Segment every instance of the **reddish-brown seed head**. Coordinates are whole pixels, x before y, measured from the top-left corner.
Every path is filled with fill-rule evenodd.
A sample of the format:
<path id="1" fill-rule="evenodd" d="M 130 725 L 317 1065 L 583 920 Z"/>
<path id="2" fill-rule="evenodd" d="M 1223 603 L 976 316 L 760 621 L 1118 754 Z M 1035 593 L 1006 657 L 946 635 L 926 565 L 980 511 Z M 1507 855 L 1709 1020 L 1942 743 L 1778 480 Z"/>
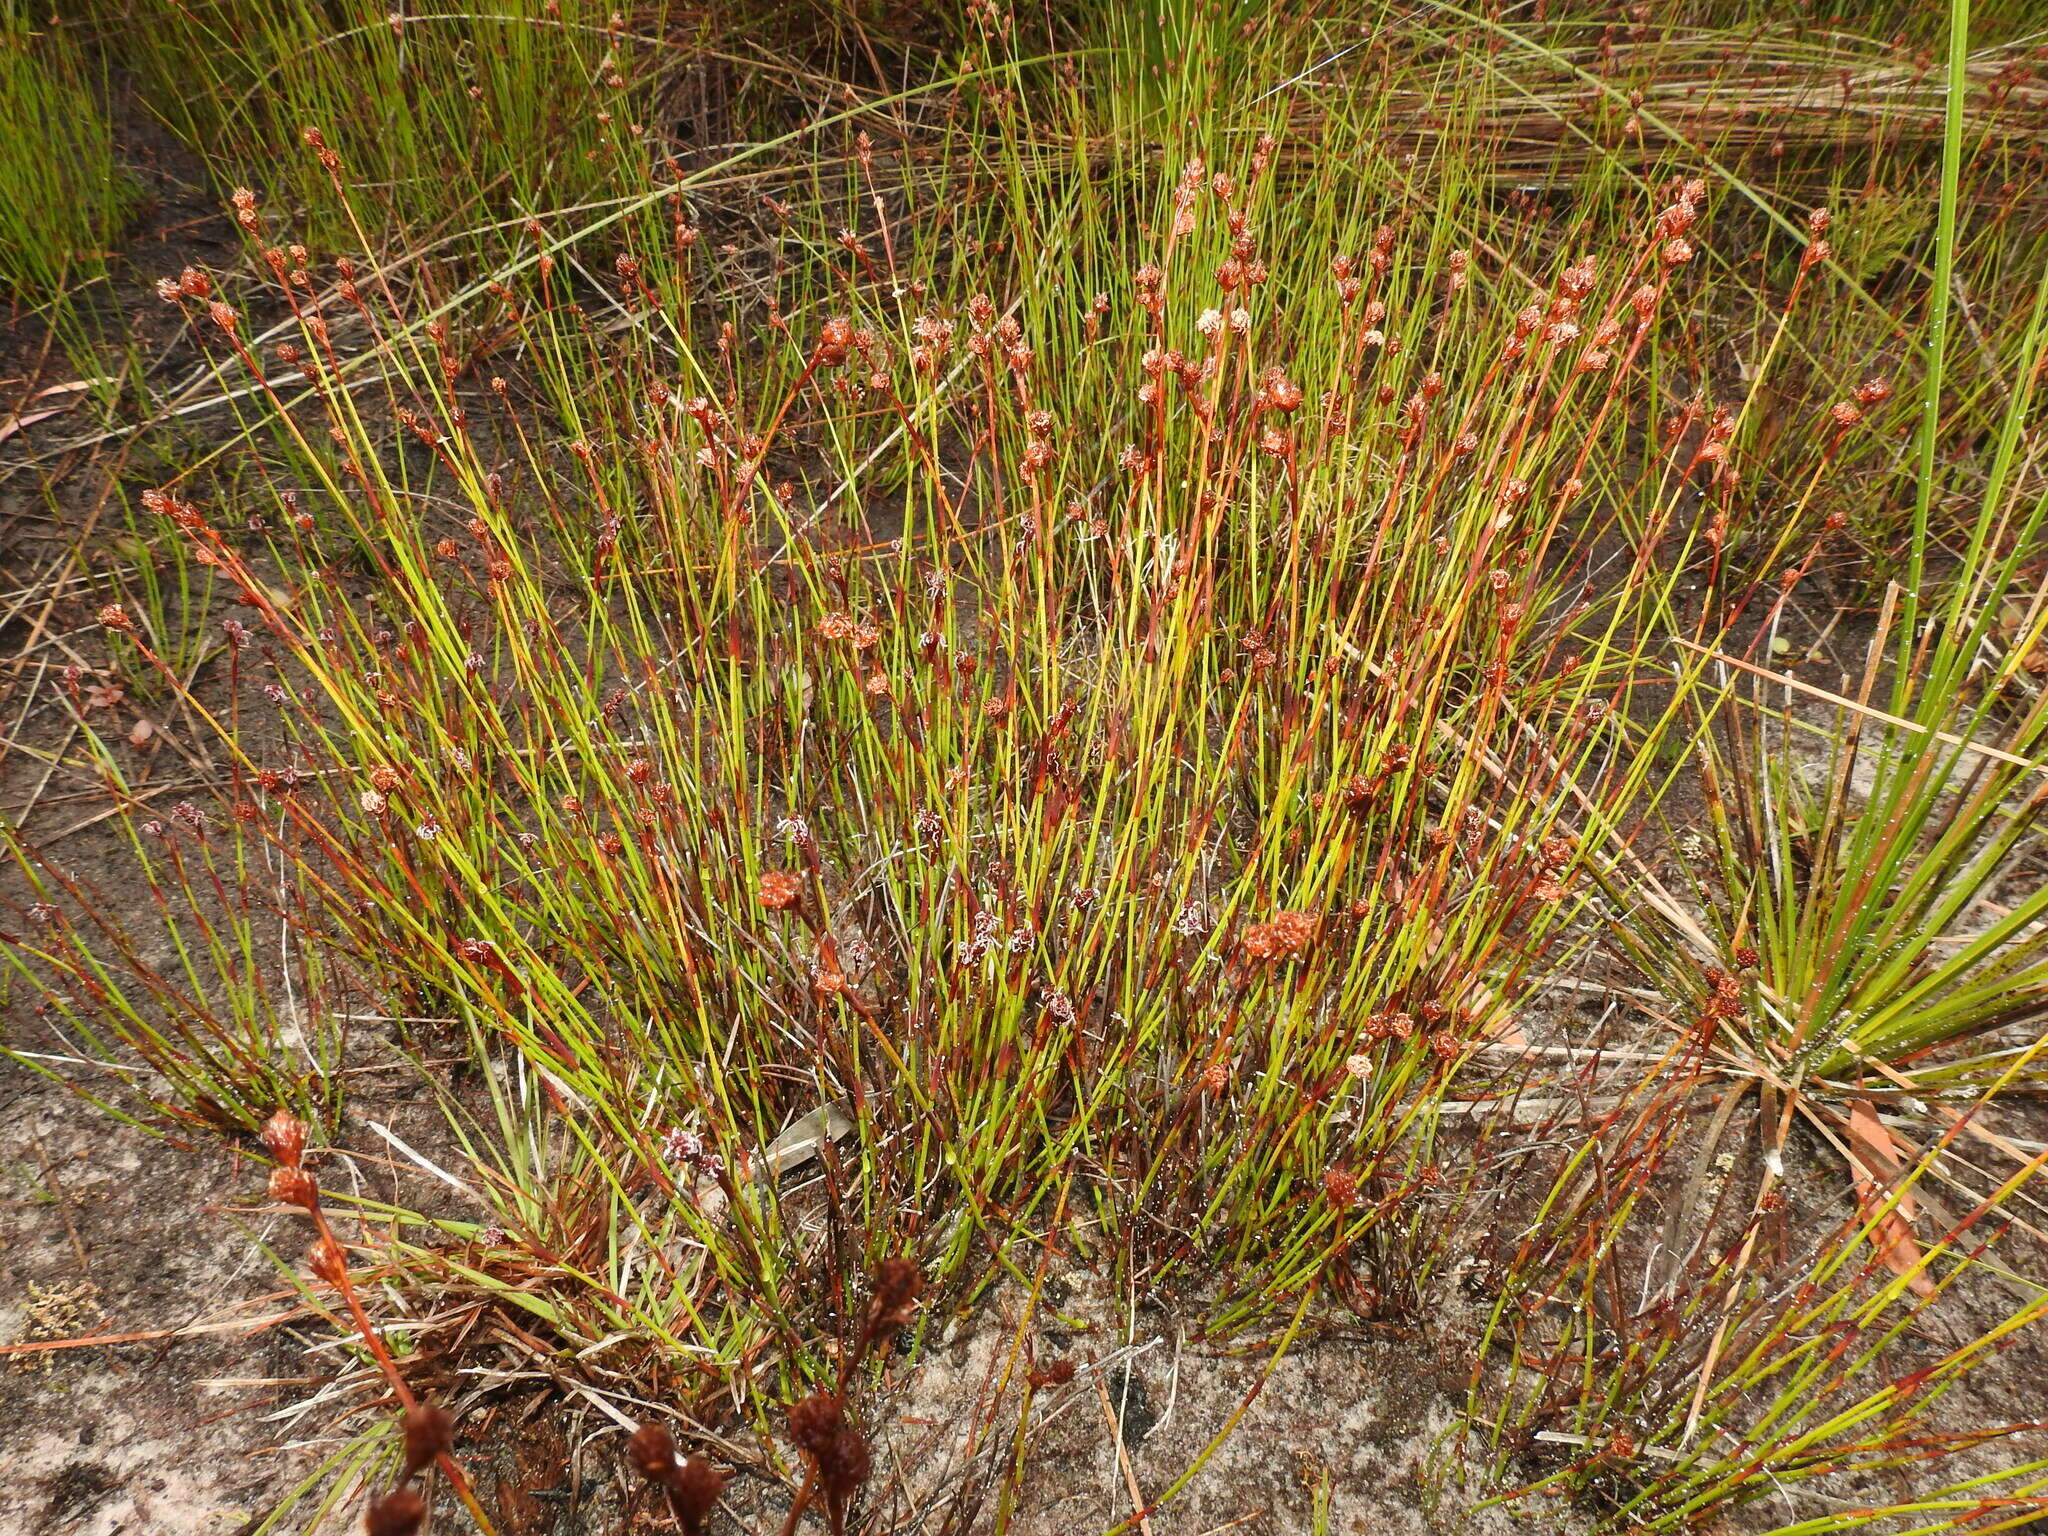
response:
<path id="1" fill-rule="evenodd" d="M 273 1169 L 268 1181 L 268 1192 L 272 1200 L 279 1203 L 297 1206 L 310 1212 L 319 1204 L 317 1186 L 311 1176 L 298 1166 L 282 1165 Z"/>
<path id="2" fill-rule="evenodd" d="M 411 1488 L 399 1488 L 371 1502 L 366 1512 L 364 1526 L 366 1536 L 414 1536 L 421 1528 L 429 1510 L 423 1495 Z"/>
<path id="3" fill-rule="evenodd" d="M 789 1436 L 800 1448 L 814 1454 L 831 1439 L 844 1424 L 843 1409 L 837 1398 L 827 1393 L 813 1393 L 791 1405 L 788 1411 Z"/>
<path id="4" fill-rule="evenodd" d="M 301 1162 L 308 1135 L 307 1125 L 281 1107 L 264 1124 L 259 1134 L 266 1149 L 283 1167 L 296 1167 Z"/>
<path id="5" fill-rule="evenodd" d="M 795 907 L 801 899 L 803 892 L 803 877 L 793 871 L 773 870 L 764 873 L 760 879 L 758 893 L 762 905 L 772 911 L 786 911 Z"/>
<path id="6" fill-rule="evenodd" d="M 405 1415 L 403 1423 L 404 1460 L 402 1476 L 409 1479 L 452 1450 L 454 1442 L 454 1418 L 444 1409 L 434 1404 L 416 1403 Z"/>
<path id="7" fill-rule="evenodd" d="M 330 1284 L 340 1284 L 346 1277 L 348 1268 L 346 1256 L 340 1246 L 330 1239 L 322 1238 L 311 1247 L 308 1254 L 309 1269 L 314 1276 Z"/>
<path id="8" fill-rule="evenodd" d="M 627 1459 L 639 1475 L 649 1481 L 666 1487 L 676 1470 L 675 1445 L 669 1431 L 661 1425 L 649 1423 L 640 1425 L 627 1440 Z"/>
<path id="9" fill-rule="evenodd" d="M 883 1260 L 875 1269 L 871 1314 L 876 1332 L 891 1331 L 907 1324 L 923 1287 L 923 1276 L 917 1264 L 909 1258 L 898 1256 Z"/>
<path id="10" fill-rule="evenodd" d="M 822 327 L 815 355 L 818 362 L 829 367 L 844 363 L 855 339 L 855 329 L 850 321 L 844 317 L 834 317 L 827 320 Z"/>
<path id="11" fill-rule="evenodd" d="M 693 1454 L 676 1467 L 667 1484 L 670 1505 L 685 1536 L 701 1536 L 708 1518 L 721 1495 L 726 1481 L 725 1474 L 705 1457 Z"/>

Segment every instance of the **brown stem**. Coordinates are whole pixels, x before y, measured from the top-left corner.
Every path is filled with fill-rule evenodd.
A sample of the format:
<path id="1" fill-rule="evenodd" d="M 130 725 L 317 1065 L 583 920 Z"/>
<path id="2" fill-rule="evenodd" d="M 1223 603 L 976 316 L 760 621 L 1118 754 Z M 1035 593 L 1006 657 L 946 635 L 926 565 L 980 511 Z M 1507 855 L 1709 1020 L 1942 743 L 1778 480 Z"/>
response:
<path id="1" fill-rule="evenodd" d="M 784 1523 L 778 1536 L 794 1536 L 803 1513 L 813 1493 L 817 1479 L 817 1463 L 806 1452 L 807 1468 L 805 1478 L 792 1503 Z"/>

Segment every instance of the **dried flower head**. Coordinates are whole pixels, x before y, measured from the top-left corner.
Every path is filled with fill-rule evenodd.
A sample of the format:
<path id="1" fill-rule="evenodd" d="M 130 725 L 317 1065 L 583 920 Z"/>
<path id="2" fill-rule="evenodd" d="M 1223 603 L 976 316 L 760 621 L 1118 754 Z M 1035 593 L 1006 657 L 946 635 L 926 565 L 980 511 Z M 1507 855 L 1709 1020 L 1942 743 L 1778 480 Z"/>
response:
<path id="1" fill-rule="evenodd" d="M 670 1507 L 684 1536 L 702 1536 L 705 1524 L 722 1493 L 726 1482 L 726 1474 L 701 1454 L 692 1454 L 675 1468 L 666 1485 Z"/>
<path id="2" fill-rule="evenodd" d="M 301 1163 L 308 1136 L 308 1126 L 281 1107 L 262 1125 L 260 1138 L 267 1151 L 283 1167 L 296 1167 Z"/>
<path id="3" fill-rule="evenodd" d="M 272 1170 L 268 1180 L 268 1192 L 271 1199 L 279 1203 L 297 1206 L 310 1212 L 318 1206 L 317 1186 L 311 1176 L 298 1166 L 280 1166 Z"/>
<path id="4" fill-rule="evenodd" d="M 403 1422 L 403 1478 L 411 1478 L 452 1450 L 454 1443 L 454 1418 L 444 1409 L 434 1404 L 416 1403 L 406 1412 Z"/>
<path id="5" fill-rule="evenodd" d="M 814 1455 L 825 1446 L 845 1423 L 842 1405 L 836 1397 L 826 1393 L 813 1393 L 791 1405 L 788 1411 L 788 1423 L 790 1438 L 799 1448 Z"/>
<path id="6" fill-rule="evenodd" d="M 340 1246 L 331 1239 L 323 1237 L 312 1245 L 308 1254 L 309 1270 L 315 1277 L 329 1284 L 339 1284 L 346 1278 L 348 1266 L 346 1256 Z"/>
<path id="7" fill-rule="evenodd" d="M 834 317 L 827 320 L 821 328 L 819 341 L 815 353 L 816 361 L 823 366 L 835 367 L 844 363 L 855 341 L 856 331 L 850 320 L 844 317 Z"/>
<path id="8" fill-rule="evenodd" d="M 659 1424 L 643 1423 L 629 1436 L 627 1444 L 627 1459 L 635 1471 L 647 1481 L 666 1488 L 677 1470 L 676 1448 L 670 1432 Z"/>
<path id="9" fill-rule="evenodd" d="M 1261 377 L 1260 402 L 1270 409 L 1282 412 L 1293 412 L 1303 403 L 1304 393 L 1300 386 L 1289 379 L 1284 370 L 1277 365 L 1268 368 Z"/>
<path id="10" fill-rule="evenodd" d="M 1242 936 L 1241 946 L 1246 958 L 1256 962 L 1283 960 L 1304 952 L 1314 939 L 1317 923 L 1313 914 L 1296 911 L 1281 911 L 1266 922 L 1250 926 Z"/>
<path id="11" fill-rule="evenodd" d="M 1359 1183 L 1357 1175 L 1349 1169 L 1333 1167 L 1324 1172 L 1322 1177 L 1325 1194 L 1330 1203 L 1340 1210 L 1350 1209 L 1355 1203 L 1358 1195 Z"/>
<path id="12" fill-rule="evenodd" d="M 870 1302 L 868 1329 L 874 1341 L 879 1342 L 908 1324 L 923 1287 L 923 1275 L 918 1265 L 909 1258 L 899 1256 L 882 1260 L 874 1272 L 874 1292 Z"/>
<path id="13" fill-rule="evenodd" d="M 815 1460 L 818 1478 L 829 1504 L 836 1510 L 867 1480 L 871 1469 L 871 1453 L 865 1437 L 846 1420 L 840 1399 L 828 1393 L 815 1393 L 799 1401 L 789 1409 L 790 1438 Z"/>
<path id="14" fill-rule="evenodd" d="M 425 1497 L 413 1488 L 398 1488 L 371 1502 L 366 1512 L 364 1526 L 366 1536 L 415 1536 L 424 1523 L 428 1510 Z"/>

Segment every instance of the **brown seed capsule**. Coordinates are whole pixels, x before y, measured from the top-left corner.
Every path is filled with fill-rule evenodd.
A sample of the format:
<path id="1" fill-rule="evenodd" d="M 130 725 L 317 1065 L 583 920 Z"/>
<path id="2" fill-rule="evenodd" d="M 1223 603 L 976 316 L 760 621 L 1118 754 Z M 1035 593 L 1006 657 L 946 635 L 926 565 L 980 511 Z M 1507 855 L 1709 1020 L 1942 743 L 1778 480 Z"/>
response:
<path id="1" fill-rule="evenodd" d="M 803 878 L 792 871 L 775 870 L 764 873 L 760 878 L 758 895 L 762 905 L 770 910 L 783 911 L 794 908 L 800 900 L 803 892 Z"/>
<path id="2" fill-rule="evenodd" d="M 404 1459 L 402 1477 L 411 1478 L 452 1450 L 454 1441 L 454 1421 L 452 1415 L 437 1405 L 417 1402 L 405 1415 L 403 1425 Z"/>
<path id="3" fill-rule="evenodd" d="M 314 1276 L 330 1284 L 340 1284 L 347 1276 L 347 1259 L 342 1249 L 330 1239 L 323 1238 L 312 1246 L 308 1254 L 309 1268 Z"/>
<path id="4" fill-rule="evenodd" d="M 702 1536 L 706 1522 L 721 1495 L 726 1480 L 725 1474 L 705 1457 L 693 1454 L 675 1468 L 667 1484 L 670 1506 L 685 1536 Z"/>
<path id="5" fill-rule="evenodd" d="M 881 1262 L 876 1268 L 874 1302 L 878 1313 L 899 1323 L 905 1320 L 922 1289 L 923 1277 L 916 1263 L 906 1257 L 892 1257 Z"/>
<path id="6" fill-rule="evenodd" d="M 1240 941 L 1246 958 L 1255 961 L 1279 960 L 1300 954 L 1308 948 L 1315 935 L 1317 924 L 1312 914 L 1296 911 L 1280 911 L 1268 922 L 1253 925 L 1245 930 Z"/>
<path id="7" fill-rule="evenodd" d="M 923 1277 L 916 1263 L 904 1256 L 884 1259 L 876 1268 L 868 1318 L 869 1344 L 884 1344 L 899 1329 L 908 1325 L 923 1285 Z"/>
<path id="8" fill-rule="evenodd" d="M 820 1483 L 831 1505 L 842 1506 L 870 1476 L 872 1465 L 871 1451 L 866 1438 L 850 1424 L 842 1424 L 828 1445 L 817 1457 Z"/>
<path id="9" fill-rule="evenodd" d="M 428 1511 L 426 1499 L 412 1488 L 399 1488 L 372 1502 L 366 1513 L 364 1525 L 366 1536 L 413 1536 L 421 1529 Z"/>
<path id="10" fill-rule="evenodd" d="M 661 1425 L 648 1423 L 640 1426 L 629 1437 L 627 1444 L 627 1457 L 634 1470 L 647 1481 L 666 1487 L 677 1470 L 674 1441 L 668 1430 Z"/>
<path id="11" fill-rule="evenodd" d="M 843 317 L 833 317 L 824 322 L 816 350 L 816 359 L 824 365 L 836 367 L 845 361 L 848 351 L 854 343 L 855 330 L 850 321 Z"/>
<path id="12" fill-rule="evenodd" d="M 1075 1362 L 1069 1358 L 1063 1358 L 1030 1372 L 1029 1379 L 1033 1387 L 1061 1386 L 1072 1381 L 1076 1373 Z"/>
<path id="13" fill-rule="evenodd" d="M 663 1489 L 683 1536 L 702 1536 L 705 1524 L 725 1485 L 725 1474 L 702 1455 L 693 1455 L 678 1463 L 673 1439 L 664 1427 L 650 1423 L 641 1426 L 628 1438 L 627 1459 L 641 1477 Z"/>
<path id="14" fill-rule="evenodd" d="M 295 1166 L 279 1166 L 269 1175 L 268 1190 L 271 1199 L 279 1203 L 297 1206 L 310 1212 L 318 1206 L 318 1191 L 314 1180 L 302 1168 Z"/>
<path id="15" fill-rule="evenodd" d="M 844 1423 L 843 1409 L 837 1398 L 828 1393 L 814 1393 L 791 1405 L 788 1411 L 789 1436 L 799 1448 L 816 1455 L 821 1447 L 826 1446 Z"/>
<path id="16" fill-rule="evenodd" d="M 820 1484 L 830 1505 L 838 1509 L 865 1480 L 871 1471 L 871 1454 L 865 1437 L 845 1419 L 842 1403 L 829 1393 L 815 1393 L 792 1405 L 789 1411 L 790 1438 L 815 1460 Z"/>
<path id="17" fill-rule="evenodd" d="M 301 1161 L 308 1134 L 308 1126 L 281 1107 L 264 1124 L 259 1134 L 266 1149 L 283 1167 L 297 1167 Z"/>

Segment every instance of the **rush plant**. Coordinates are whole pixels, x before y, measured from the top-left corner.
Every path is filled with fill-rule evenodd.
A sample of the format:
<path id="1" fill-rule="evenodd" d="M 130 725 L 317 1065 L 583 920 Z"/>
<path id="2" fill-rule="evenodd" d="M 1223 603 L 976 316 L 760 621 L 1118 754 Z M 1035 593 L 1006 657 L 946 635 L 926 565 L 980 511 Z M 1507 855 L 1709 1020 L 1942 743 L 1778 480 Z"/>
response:
<path id="1" fill-rule="evenodd" d="M 1986 1183 L 1959 1160 L 1972 1118 L 2027 1065 L 1990 1032 L 2031 1018 L 2039 882 L 1982 922 L 1989 887 L 2031 856 L 2040 495 L 2032 447 L 2043 310 L 1954 373 L 1911 358 L 1827 193 L 1928 145 L 1902 126 L 1865 163 L 1816 125 L 1777 186 L 1752 130 L 1686 103 L 1766 85 L 1728 37 L 1563 16 L 1457 30 L 1378 7 L 1249 18 L 1209 5 L 1033 18 L 971 5 L 957 57 L 919 77 L 810 96 L 798 125 L 685 159 L 653 125 L 668 24 L 562 7 L 364 13 L 233 5 L 165 10 L 128 48 L 154 80 L 204 60 L 188 98 L 158 104 L 222 171 L 244 256 L 158 285 L 225 429 L 137 499 L 184 565 L 109 593 L 97 616 L 112 661 L 194 722 L 218 782 L 159 810 L 134 745 L 75 710 L 165 943 L 142 945 L 117 896 L 20 834 L 4 952 L 38 1008 L 18 1057 L 135 1118 L 244 1139 L 301 1121 L 431 1181 L 433 1200 L 277 1179 L 322 1239 L 301 1294 L 351 1343 L 338 1392 L 405 1394 L 501 1325 L 628 1425 L 649 1405 L 712 1402 L 790 1503 L 853 1529 L 872 1468 L 854 1394 L 890 1367 L 856 1277 L 928 1275 L 934 1309 L 1041 1293 L 1055 1254 L 1125 1295 L 1175 1296 L 1202 1343 L 1290 1342 L 1336 1316 L 1435 1324 L 1478 1217 L 1495 1227 L 1472 1353 L 1464 1483 L 1483 1502 L 1567 1487 L 1618 1528 L 1681 1529 L 1782 1487 L 1912 1464 L 1916 1415 L 2039 1313 L 2009 1307 L 1937 1361 L 1894 1359 L 1986 1275 L 2024 1277 L 2002 1223 L 2035 1169 Z M 1903 514 L 1904 595 L 1884 607 L 1845 724 L 1757 708 L 1737 683 L 1787 666 L 1772 643 Z M 1873 1072 L 1808 1124 L 1858 1144 L 1857 1173 L 1786 1232 L 1777 1170 L 1719 1205 L 1672 1182 L 1752 1102 L 1781 1171 L 1792 1111 Z M 687 1529 L 726 1485 L 662 1429 L 636 1431 L 629 1459 Z M 395 1530 L 424 1509 L 384 1413 L 334 1468 L 380 1493 Z M 1960 262 L 1962 86 L 1952 88 L 1939 277 L 2010 275 L 1996 240 Z M 359 1124 L 356 1083 L 402 1074 L 439 1112 L 431 1145 Z M 1642 1039 L 1571 1036 L 1559 999 L 1594 974 L 1629 990 Z M 1776 38 L 1775 91 L 1885 44 Z M 1515 1106 L 1560 1058 L 1542 1135 L 1520 1138 Z M 1954 1120 L 1881 1118 L 1955 1082 Z M 1702 1233 L 1674 1268 L 1655 1241 L 1698 1210 Z M 1854 526 L 1839 506 L 1877 484 L 1884 515 Z M 207 614 L 218 640 L 182 637 L 172 608 Z M 1908 453 L 1890 421 L 1931 400 Z M 1809 785 L 1798 732 L 1829 744 Z M 1975 1061 L 1928 1054 L 1982 1035 Z"/>

